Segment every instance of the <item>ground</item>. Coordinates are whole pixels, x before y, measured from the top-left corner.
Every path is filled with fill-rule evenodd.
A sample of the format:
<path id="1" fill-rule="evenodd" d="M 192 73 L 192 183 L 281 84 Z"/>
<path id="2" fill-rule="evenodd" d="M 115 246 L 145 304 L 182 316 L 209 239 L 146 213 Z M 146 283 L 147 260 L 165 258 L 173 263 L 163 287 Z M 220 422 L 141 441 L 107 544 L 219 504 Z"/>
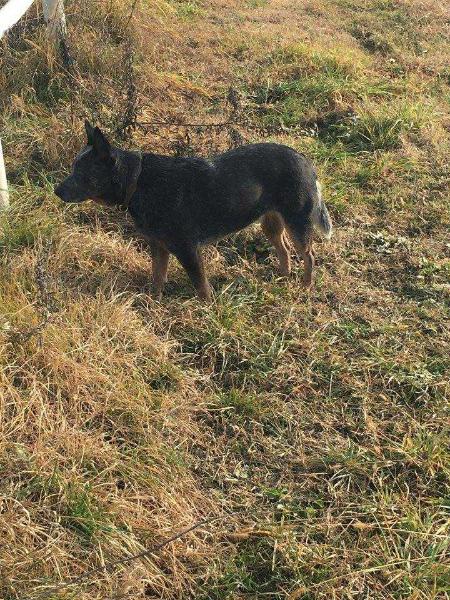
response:
<path id="1" fill-rule="evenodd" d="M 38 2 L 0 44 L 0 120 L 12 205 L 2 217 L 0 240 L 0 597 L 5 600 L 147 598 L 213 600 L 238 599 L 304 600 L 385 599 L 436 600 L 450 598 L 448 405 L 450 361 L 449 119 L 449 14 L 441 0 L 158 0 L 90 2 L 67 3 L 68 43 L 64 54 L 48 45 Z M 65 207 L 52 193 L 84 141 L 83 118 L 98 122 L 119 145 L 150 151 L 207 155 L 244 141 L 280 140 L 314 159 L 336 230 L 331 242 L 316 241 L 317 279 L 310 294 L 301 287 L 302 263 L 297 261 L 290 279 L 278 278 L 273 251 L 257 225 L 205 251 L 215 295 L 211 305 L 199 303 L 181 267 L 171 260 L 167 292 L 160 303 L 150 295 L 151 258 L 124 215 L 91 203 Z M 208 518 L 215 518 L 139 561 L 109 565 L 111 561 L 151 548 L 179 531 Z"/>

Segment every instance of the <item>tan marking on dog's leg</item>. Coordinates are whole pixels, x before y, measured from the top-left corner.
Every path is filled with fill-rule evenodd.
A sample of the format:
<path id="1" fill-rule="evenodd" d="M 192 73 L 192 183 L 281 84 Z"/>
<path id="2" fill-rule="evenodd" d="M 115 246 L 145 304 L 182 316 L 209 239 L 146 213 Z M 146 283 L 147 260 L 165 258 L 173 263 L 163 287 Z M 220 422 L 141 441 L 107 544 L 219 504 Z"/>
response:
<path id="1" fill-rule="evenodd" d="M 284 223 L 282 218 L 277 212 L 267 212 L 261 219 L 261 228 L 274 247 L 279 261 L 279 267 L 280 273 L 284 276 L 290 275 L 291 267 L 290 246 L 285 234 L 284 233 Z"/>
<path id="2" fill-rule="evenodd" d="M 199 251 L 198 250 L 199 262 L 198 266 L 199 268 L 198 274 L 189 273 L 196 289 L 198 295 L 201 300 L 210 302 L 212 299 L 212 294 L 211 287 L 207 278 L 204 266 L 203 259 Z"/>
<path id="3" fill-rule="evenodd" d="M 313 272 L 315 264 L 315 259 L 314 254 L 312 248 L 312 243 L 305 247 L 303 256 L 304 262 L 304 274 L 303 279 L 305 287 L 310 288 L 312 284 L 313 280 Z"/>
<path id="4" fill-rule="evenodd" d="M 167 280 L 167 275 L 169 259 L 169 253 L 165 246 L 156 240 L 152 240 L 151 244 L 152 260 L 152 285 L 154 294 L 157 299 L 161 298 L 165 284 Z"/>
<path id="5" fill-rule="evenodd" d="M 298 254 L 304 260 L 304 271 L 303 280 L 305 287 L 310 288 L 313 281 L 313 272 L 315 264 L 315 258 L 310 235 L 305 236 L 303 239 L 299 239 L 299 237 L 294 234 L 291 228 L 286 228 Z"/>

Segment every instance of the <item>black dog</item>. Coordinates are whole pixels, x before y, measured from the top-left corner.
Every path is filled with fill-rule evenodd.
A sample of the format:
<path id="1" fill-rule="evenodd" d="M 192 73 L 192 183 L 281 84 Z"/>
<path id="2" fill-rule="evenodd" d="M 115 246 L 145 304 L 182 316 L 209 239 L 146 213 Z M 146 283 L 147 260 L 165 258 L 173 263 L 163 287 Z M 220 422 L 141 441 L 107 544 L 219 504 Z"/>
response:
<path id="1" fill-rule="evenodd" d="M 321 197 L 320 187 L 313 167 L 309 160 L 289 147 L 277 144 L 256 144 L 240 147 L 222 154 L 212 159 L 171 157 L 149 153 L 141 154 L 112 147 L 98 127 L 94 128 L 86 121 L 87 145 L 76 157 L 71 174 L 54 191 L 64 202 L 80 202 L 89 198 L 107 205 L 118 205 L 128 209 L 138 230 L 150 243 L 153 262 L 153 283 L 156 295 L 161 296 L 167 276 L 169 253 L 173 253 L 184 267 L 202 299 L 209 299 L 211 294 L 200 252 L 200 246 L 237 231 L 260 219 L 263 231 L 275 247 L 279 259 L 281 274 L 288 275 L 290 271 L 290 248 L 285 232 L 286 228 L 299 254 L 304 260 L 304 284 L 311 286 L 314 257 L 312 249 L 312 231 L 314 224 L 326 238 L 331 238 L 332 225 L 327 209 Z"/>

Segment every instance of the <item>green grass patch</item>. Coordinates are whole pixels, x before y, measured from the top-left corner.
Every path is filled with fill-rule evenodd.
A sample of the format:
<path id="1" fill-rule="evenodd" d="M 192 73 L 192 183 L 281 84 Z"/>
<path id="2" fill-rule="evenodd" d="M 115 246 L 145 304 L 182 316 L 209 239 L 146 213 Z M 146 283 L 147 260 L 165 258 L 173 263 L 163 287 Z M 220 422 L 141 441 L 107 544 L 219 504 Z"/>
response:
<path id="1" fill-rule="evenodd" d="M 230 409 L 238 415 L 246 417 L 256 417 L 260 416 L 262 407 L 261 405 L 261 401 L 258 396 L 243 392 L 242 390 L 232 389 L 218 396 L 218 402 L 220 406 L 226 409 Z"/>
<path id="2" fill-rule="evenodd" d="M 201 4 L 196 0 L 171 0 L 171 4 L 175 7 L 176 12 L 179 17 L 184 20 L 189 20 L 200 17 L 203 13 L 203 9 Z"/>
<path id="3" fill-rule="evenodd" d="M 88 484 L 82 486 L 73 484 L 69 484 L 65 493 L 65 510 L 61 517 L 61 521 L 64 526 L 73 531 L 85 540 L 90 542 L 98 532 L 108 529 L 106 516 L 103 510 L 96 501 L 91 488 Z"/>
<path id="4" fill-rule="evenodd" d="M 365 57 L 352 50 L 339 52 L 321 49 L 305 44 L 299 44 L 285 47 L 271 54 L 268 60 L 270 67 L 264 69 L 265 78 L 250 91 L 251 99 L 260 107 L 260 119 L 267 125 L 280 123 L 287 127 L 302 125 L 320 117 L 321 121 L 333 120 L 333 115 L 327 117 L 328 113 L 344 109 L 363 97 L 383 97 L 395 95 L 398 91 L 396 86 L 391 81 L 367 76 L 366 71 L 369 65 Z"/>
<path id="5" fill-rule="evenodd" d="M 365 110 L 355 119 L 335 125 L 329 133 L 334 138 L 340 139 L 351 152 L 373 152 L 379 150 L 387 151 L 401 147 L 403 136 L 418 136 L 423 128 L 429 121 L 430 113 L 428 108 L 420 104 L 408 104 L 403 103 L 391 105 L 385 104 L 370 107 L 366 106 Z"/>

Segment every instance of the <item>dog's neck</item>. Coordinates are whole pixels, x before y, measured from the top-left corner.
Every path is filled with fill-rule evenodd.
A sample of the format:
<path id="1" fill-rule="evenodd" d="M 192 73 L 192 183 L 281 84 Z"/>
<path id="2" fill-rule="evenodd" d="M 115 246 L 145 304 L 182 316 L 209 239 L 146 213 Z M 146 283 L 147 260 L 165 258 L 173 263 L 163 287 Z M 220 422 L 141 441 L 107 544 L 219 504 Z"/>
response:
<path id="1" fill-rule="evenodd" d="M 142 154 L 138 152 L 119 150 L 119 174 L 121 191 L 120 194 L 121 198 L 117 204 L 126 210 L 128 209 L 133 195 L 136 191 L 140 174 L 142 170 Z"/>

